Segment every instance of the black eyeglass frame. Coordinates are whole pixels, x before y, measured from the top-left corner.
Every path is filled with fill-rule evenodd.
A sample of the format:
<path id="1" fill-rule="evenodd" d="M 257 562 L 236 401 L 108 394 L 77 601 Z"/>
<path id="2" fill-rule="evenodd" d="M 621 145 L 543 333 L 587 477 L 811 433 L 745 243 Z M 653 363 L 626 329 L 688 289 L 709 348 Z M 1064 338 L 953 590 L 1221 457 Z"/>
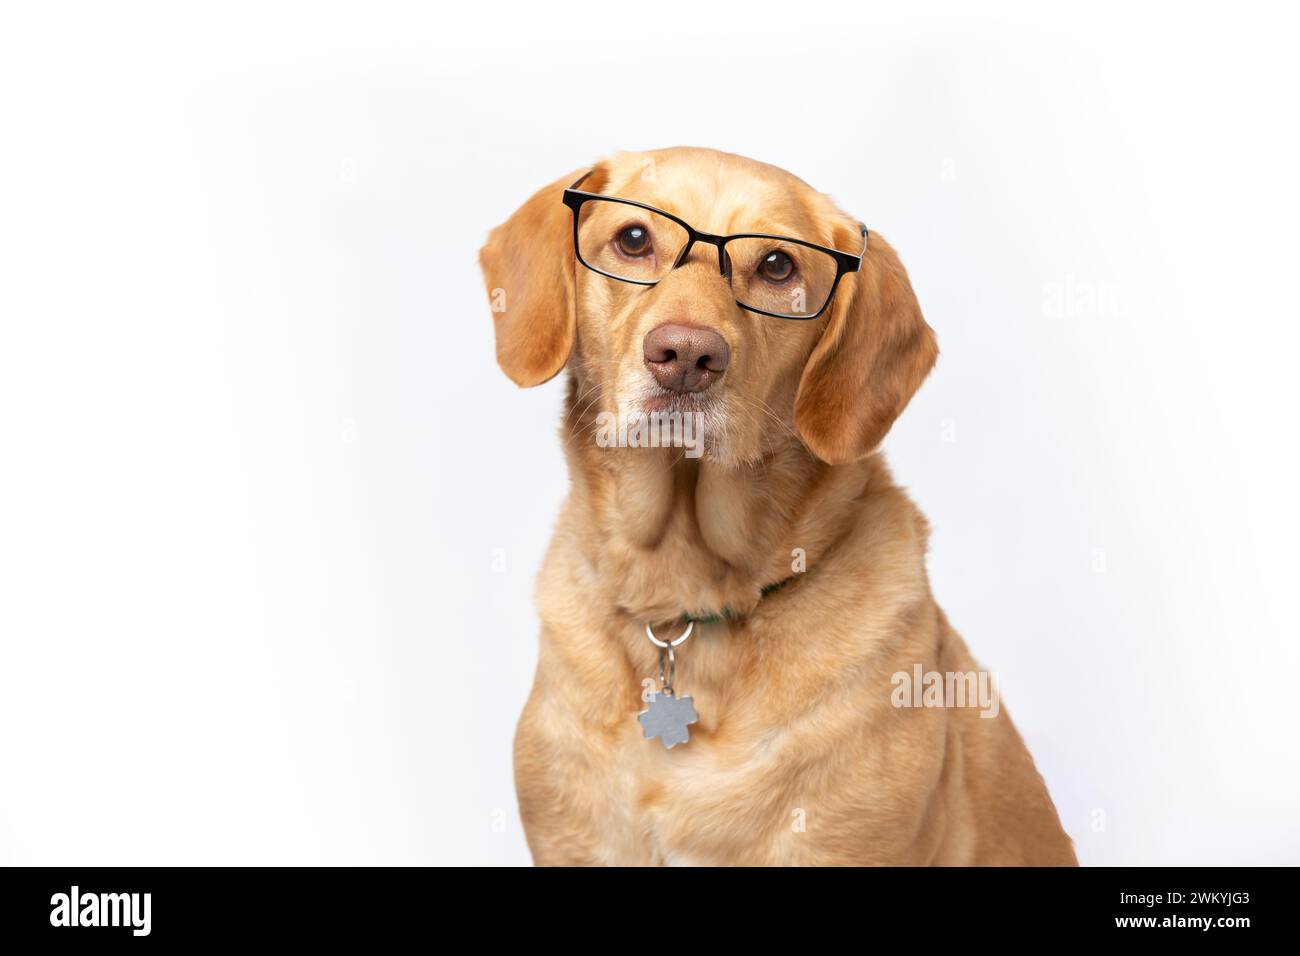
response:
<path id="1" fill-rule="evenodd" d="M 730 279 L 730 260 L 724 249 L 729 242 L 740 239 L 767 239 L 796 244 L 820 251 L 833 257 L 837 264 L 837 273 L 825 301 L 816 314 L 805 316 L 796 316 L 766 311 L 747 305 L 736 297 L 736 304 L 749 312 L 770 317 L 795 321 L 815 320 L 821 316 L 831 304 L 841 279 L 845 274 L 857 272 L 865 255 L 869 233 L 865 224 L 859 223 L 863 242 L 863 251 L 856 255 L 793 237 L 754 233 L 745 233 L 721 236 L 700 232 L 679 217 L 656 207 L 634 200 L 588 192 L 577 188 L 592 174 L 588 171 L 563 192 L 563 202 L 573 212 L 573 236 L 575 256 L 582 265 L 595 273 L 615 280 L 643 286 L 654 286 L 663 279 L 650 281 L 630 279 L 607 272 L 588 263 L 582 256 L 579 234 L 580 209 L 585 202 L 594 200 L 618 203 L 644 209 L 671 220 L 683 228 L 688 233 L 688 241 L 668 272 L 678 268 L 687 258 L 696 242 L 712 245 L 718 250 L 720 276 Z"/>

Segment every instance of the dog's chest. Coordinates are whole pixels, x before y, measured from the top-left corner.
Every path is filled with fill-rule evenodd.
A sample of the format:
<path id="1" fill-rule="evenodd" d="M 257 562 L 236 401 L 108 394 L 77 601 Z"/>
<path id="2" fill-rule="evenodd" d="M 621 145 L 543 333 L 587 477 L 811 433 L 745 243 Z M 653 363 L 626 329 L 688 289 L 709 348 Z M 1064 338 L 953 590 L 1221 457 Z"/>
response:
<path id="1" fill-rule="evenodd" d="M 771 777 L 764 760 L 738 763 L 729 758 L 723 743 L 702 734 L 669 750 L 634 733 L 627 745 L 624 767 L 632 770 L 609 792 L 619 794 L 632 818 L 632 832 L 639 834 L 633 852 L 640 858 L 637 862 L 671 865 L 731 865 L 750 861 L 781 862 L 784 854 L 782 837 L 797 820 L 797 807 L 781 793 L 765 792 L 760 780 Z"/>

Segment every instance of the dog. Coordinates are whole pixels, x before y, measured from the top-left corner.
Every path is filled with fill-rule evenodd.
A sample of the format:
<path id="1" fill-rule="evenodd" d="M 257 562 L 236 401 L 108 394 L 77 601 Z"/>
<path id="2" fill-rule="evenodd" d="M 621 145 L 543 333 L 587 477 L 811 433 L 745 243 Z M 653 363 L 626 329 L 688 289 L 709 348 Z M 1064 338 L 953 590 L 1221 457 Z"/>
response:
<path id="1" fill-rule="evenodd" d="M 892 479 L 878 446 L 937 361 L 937 344 L 898 257 L 887 242 L 798 178 L 770 165 L 705 148 L 618 154 L 546 185 L 491 234 L 479 255 L 493 313 L 497 364 L 520 387 L 536 386 L 567 370 L 562 439 L 572 484 L 537 582 L 541 635 L 535 682 L 516 729 L 514 764 L 519 807 L 533 861 L 541 865 L 1076 865 L 1075 853 L 1031 756 L 1005 710 L 953 702 L 953 680 L 984 675 L 932 596 L 925 567 L 928 523 Z M 675 429 L 661 442 L 614 422 L 693 423 L 696 455 Z"/>

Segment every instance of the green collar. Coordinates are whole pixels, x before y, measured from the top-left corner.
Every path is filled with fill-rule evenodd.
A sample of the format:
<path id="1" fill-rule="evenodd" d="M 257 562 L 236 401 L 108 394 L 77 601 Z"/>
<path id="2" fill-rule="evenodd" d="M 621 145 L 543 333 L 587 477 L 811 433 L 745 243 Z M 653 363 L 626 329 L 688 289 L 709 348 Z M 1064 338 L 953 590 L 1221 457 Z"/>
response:
<path id="1" fill-rule="evenodd" d="M 682 623 L 709 624 L 735 620 L 742 616 L 729 606 L 717 612 L 705 615 L 682 614 Z M 763 587 L 759 599 L 765 598 L 788 584 L 795 579 L 793 575 L 783 580 Z"/>

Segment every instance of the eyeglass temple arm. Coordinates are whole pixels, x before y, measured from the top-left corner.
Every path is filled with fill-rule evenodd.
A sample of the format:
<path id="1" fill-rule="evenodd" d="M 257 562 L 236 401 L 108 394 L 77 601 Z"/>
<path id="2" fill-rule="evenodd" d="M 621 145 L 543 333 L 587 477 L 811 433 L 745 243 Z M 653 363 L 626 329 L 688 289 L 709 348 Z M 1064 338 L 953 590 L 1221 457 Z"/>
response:
<path id="1" fill-rule="evenodd" d="M 575 189 L 581 185 L 594 171 L 594 168 L 585 173 L 577 180 L 568 187 L 568 189 Z"/>

